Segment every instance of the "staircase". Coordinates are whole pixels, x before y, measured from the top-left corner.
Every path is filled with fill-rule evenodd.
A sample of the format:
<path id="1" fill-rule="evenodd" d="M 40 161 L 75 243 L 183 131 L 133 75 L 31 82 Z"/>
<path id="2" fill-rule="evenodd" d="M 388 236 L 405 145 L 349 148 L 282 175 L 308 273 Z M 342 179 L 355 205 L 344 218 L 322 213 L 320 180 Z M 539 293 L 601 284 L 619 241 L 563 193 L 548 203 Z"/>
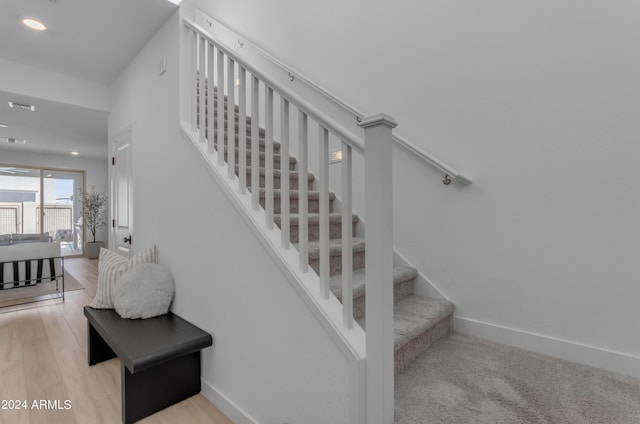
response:
<path id="1" fill-rule="evenodd" d="M 414 285 L 418 274 L 415 268 L 394 263 L 393 280 L 394 306 L 394 373 L 400 372 L 431 345 L 450 332 L 454 307 L 450 302 L 417 296 L 414 292 Z M 281 227 L 280 197 L 289 196 L 290 214 L 290 240 L 296 248 L 299 241 L 299 188 L 305 183 L 308 191 L 308 218 L 309 266 L 319 274 L 320 251 L 319 246 L 320 229 L 319 218 L 319 201 L 320 193 L 314 189 L 317 182 L 315 176 L 309 172 L 307 182 L 301 182 L 297 161 L 295 157 L 282 158 L 280 154 L 280 144 L 274 141 L 273 152 L 274 220 L 275 226 Z M 365 331 L 365 292 L 366 280 L 364 271 L 366 246 L 364 240 L 356 237 L 356 225 L 364 225 L 354 212 L 352 216 L 353 232 L 353 306 L 354 318 Z M 329 192 L 330 278 L 330 291 L 342 302 L 342 213 L 334 213 L 335 193 Z M 247 117 L 247 137 L 246 162 L 247 184 L 250 186 L 252 172 L 259 173 L 259 191 L 260 205 L 265 208 L 265 146 L 265 130 L 260 128 L 260 153 L 259 168 L 255 170 L 251 167 L 251 118 Z M 238 106 L 234 107 L 235 120 L 234 149 L 235 175 L 239 175 L 239 161 Z M 229 136 L 226 126 L 228 114 L 227 96 L 224 100 L 225 132 L 224 142 L 225 160 L 229 164 L 228 150 Z M 283 193 L 280 174 L 283 165 L 289 167 L 289 190 Z M 218 150 L 217 126 L 214 126 L 214 142 Z M 217 105 L 217 90 L 214 89 L 214 97 Z M 213 112 L 217 116 L 218 110 L 216 105 Z M 253 187 L 247 187 L 251 192 Z"/>
<path id="2" fill-rule="evenodd" d="M 340 401 L 348 408 L 350 424 L 391 424 L 394 420 L 394 373 L 399 373 L 431 345 L 450 332 L 454 307 L 450 302 L 417 296 L 418 271 L 402 261 L 394 264 L 393 239 L 393 200 L 392 145 L 400 139 L 391 131 L 397 126 L 393 118 L 383 113 L 366 116 L 340 104 L 332 96 L 304 96 L 304 88 L 293 89 L 294 75 L 286 70 L 269 75 L 244 56 L 211 35 L 200 25 L 184 17 L 186 32 L 183 40 L 188 60 L 182 71 L 180 127 L 183 135 L 195 150 L 220 188 L 243 218 L 340 351 L 345 361 L 336 364 L 346 379 L 349 394 Z M 329 182 L 339 175 L 330 172 L 330 145 L 337 142 L 341 146 L 340 197 L 330 191 Z M 402 145 L 437 167 L 446 170 L 444 184 L 451 183 L 450 171 L 405 140 Z M 353 212 L 354 192 L 364 194 L 364 204 L 355 207 L 366 213 L 367 225 Z M 317 175 L 309 173 L 309 161 L 317 165 Z M 296 158 L 289 154 L 291 145 L 296 145 Z M 310 135 L 310 126 L 318 136 Z M 206 17 L 209 28 L 214 23 Z M 326 104 L 327 99 L 338 108 Z"/>

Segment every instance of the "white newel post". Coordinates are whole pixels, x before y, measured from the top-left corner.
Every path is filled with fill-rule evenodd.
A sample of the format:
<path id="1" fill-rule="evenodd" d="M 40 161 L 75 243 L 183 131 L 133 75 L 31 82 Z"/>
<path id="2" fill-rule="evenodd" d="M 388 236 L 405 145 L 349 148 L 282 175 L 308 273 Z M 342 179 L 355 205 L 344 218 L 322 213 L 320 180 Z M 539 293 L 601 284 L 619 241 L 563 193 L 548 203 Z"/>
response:
<path id="1" fill-rule="evenodd" d="M 365 155 L 365 171 L 366 251 L 365 255 L 366 287 L 366 421 L 369 424 L 392 424 L 394 420 L 394 384 L 393 283 L 392 174 L 392 129 L 397 126 L 393 118 L 384 114 L 364 118 L 359 125 L 364 129 Z"/>

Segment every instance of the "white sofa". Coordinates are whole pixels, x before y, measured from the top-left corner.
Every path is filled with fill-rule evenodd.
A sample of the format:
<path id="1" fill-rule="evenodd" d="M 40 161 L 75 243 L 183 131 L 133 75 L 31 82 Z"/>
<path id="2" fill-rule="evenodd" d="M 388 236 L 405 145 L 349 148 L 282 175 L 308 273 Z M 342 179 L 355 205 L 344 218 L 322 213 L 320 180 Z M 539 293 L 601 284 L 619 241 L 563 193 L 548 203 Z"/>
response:
<path id="1" fill-rule="evenodd" d="M 63 262 L 60 249 L 60 244 L 56 242 L 27 242 L 9 245 L 0 246 L 0 290 L 26 286 L 35 285 L 43 281 L 52 281 L 63 278 Z"/>
<path id="2" fill-rule="evenodd" d="M 41 235 L 40 233 L 26 233 L 22 234 L 18 233 L 6 234 L 0 234 L 0 246 L 4 246 L 9 245 L 23 243 L 46 242 L 51 242 L 52 238 L 48 232 L 46 232 Z"/>

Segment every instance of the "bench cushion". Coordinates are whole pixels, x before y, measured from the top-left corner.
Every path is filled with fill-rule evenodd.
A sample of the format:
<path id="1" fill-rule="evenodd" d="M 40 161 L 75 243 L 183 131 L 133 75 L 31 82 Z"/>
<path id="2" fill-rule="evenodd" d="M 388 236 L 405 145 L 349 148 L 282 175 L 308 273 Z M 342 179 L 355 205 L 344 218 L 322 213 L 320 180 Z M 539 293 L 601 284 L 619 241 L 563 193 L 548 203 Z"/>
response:
<path id="1" fill-rule="evenodd" d="M 121 318 L 113 309 L 95 309 L 85 305 L 84 314 L 90 323 L 132 374 L 162 363 L 213 345 L 213 339 L 211 335 L 171 312 L 165 315 L 144 320 L 133 320 Z"/>

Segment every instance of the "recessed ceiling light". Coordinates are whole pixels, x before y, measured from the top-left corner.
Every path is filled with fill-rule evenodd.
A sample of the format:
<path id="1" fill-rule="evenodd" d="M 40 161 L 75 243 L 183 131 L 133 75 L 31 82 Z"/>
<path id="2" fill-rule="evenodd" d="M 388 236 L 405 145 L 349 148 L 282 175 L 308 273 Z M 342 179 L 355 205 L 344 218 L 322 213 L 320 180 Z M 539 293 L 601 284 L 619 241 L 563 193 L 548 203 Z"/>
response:
<path id="1" fill-rule="evenodd" d="M 4 124 L 0 124 L 0 128 L 8 128 L 8 125 Z"/>
<path id="2" fill-rule="evenodd" d="M 29 28 L 33 30 L 39 31 L 43 31 L 47 29 L 47 27 L 41 22 L 35 19 L 30 18 L 22 19 L 22 23 Z"/>
<path id="3" fill-rule="evenodd" d="M 73 156 L 78 156 L 79 154 L 79 152 L 77 151 L 72 151 L 69 153 Z"/>

